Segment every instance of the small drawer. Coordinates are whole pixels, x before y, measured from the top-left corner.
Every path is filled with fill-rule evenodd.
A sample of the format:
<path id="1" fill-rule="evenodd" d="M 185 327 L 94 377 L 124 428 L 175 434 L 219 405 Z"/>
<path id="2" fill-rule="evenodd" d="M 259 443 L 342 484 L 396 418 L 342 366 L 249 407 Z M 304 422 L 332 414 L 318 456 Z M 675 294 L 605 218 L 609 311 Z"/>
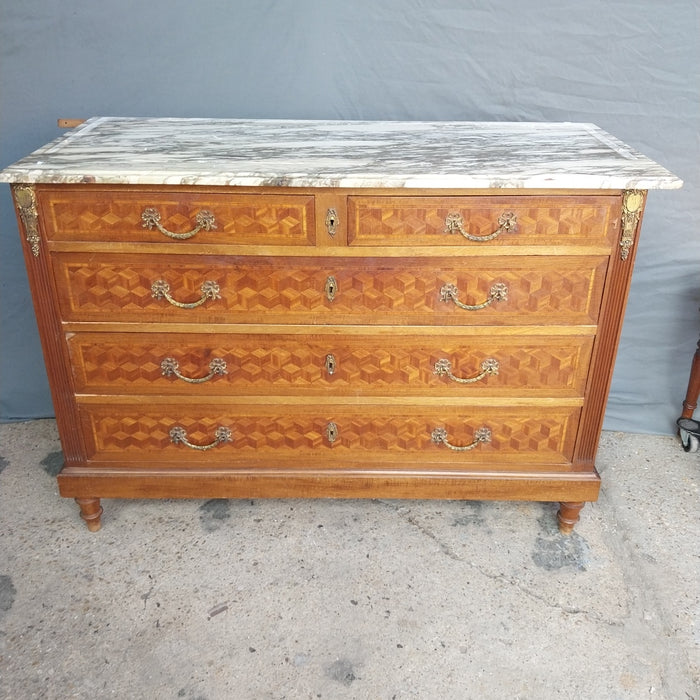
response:
<path id="1" fill-rule="evenodd" d="M 321 464 L 329 470 L 347 465 L 348 460 L 361 460 L 364 468 L 374 460 L 378 469 L 384 461 L 413 459 L 466 469 L 472 464 L 497 463 L 500 469 L 522 470 L 526 464 L 562 464 L 571 460 L 580 410 L 578 406 L 532 406 L 512 408 L 485 406 L 405 406 L 373 404 L 361 406 L 289 404 L 277 402 L 276 406 L 200 404 L 152 404 L 147 407 L 123 405 L 83 405 L 80 410 L 89 459 L 157 466 L 161 463 L 180 464 L 184 467 L 211 466 L 278 466 L 289 458 L 300 468 Z"/>
<path id="2" fill-rule="evenodd" d="M 348 243 L 355 246 L 453 246 L 476 247 L 485 245 L 506 246 L 591 246 L 610 248 L 614 243 L 620 199 L 609 196 L 564 197 L 548 196 L 499 195 L 495 196 L 449 197 L 355 196 L 348 197 Z"/>
<path id="3" fill-rule="evenodd" d="M 352 335 L 318 331 L 301 334 L 260 333 L 254 334 L 227 334 L 77 333 L 67 338 L 77 393 L 203 396 L 250 395 L 383 396 L 492 396 L 583 397 L 593 341 L 592 336 L 541 336 L 499 335 L 486 337 L 455 335 L 448 327 L 428 336 L 384 328 L 382 333 Z"/>
<path id="4" fill-rule="evenodd" d="M 607 263 L 603 256 L 511 257 L 503 256 L 473 259 L 298 258 L 206 257 L 102 254 L 98 257 L 82 253 L 54 253 L 53 262 L 59 301 L 64 321 L 133 321 L 199 323 L 269 323 L 419 325 L 456 325 L 593 324 L 597 320 Z"/>
<path id="5" fill-rule="evenodd" d="M 315 242 L 314 201 L 313 195 L 267 194 L 239 194 L 228 192 L 190 192 L 179 189 L 169 192 L 104 187 L 86 188 L 57 187 L 39 191 L 39 203 L 47 236 L 50 240 L 65 241 L 137 242 L 176 242 L 180 244 L 292 245 L 309 245 Z"/>

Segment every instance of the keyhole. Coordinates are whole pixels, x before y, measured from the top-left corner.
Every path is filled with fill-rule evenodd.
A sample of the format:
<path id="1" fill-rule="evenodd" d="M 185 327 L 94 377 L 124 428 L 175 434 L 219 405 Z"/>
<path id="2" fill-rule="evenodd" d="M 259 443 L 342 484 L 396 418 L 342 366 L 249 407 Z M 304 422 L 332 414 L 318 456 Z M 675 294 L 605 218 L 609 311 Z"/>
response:
<path id="1" fill-rule="evenodd" d="M 336 234 L 338 223 L 338 218 L 337 211 L 333 208 L 329 208 L 327 212 L 326 221 L 325 221 L 328 233 L 332 237 Z"/>
<path id="2" fill-rule="evenodd" d="M 338 284 L 336 279 L 332 275 L 327 278 L 325 286 L 325 292 L 328 300 L 332 302 L 337 294 L 338 288 Z"/>

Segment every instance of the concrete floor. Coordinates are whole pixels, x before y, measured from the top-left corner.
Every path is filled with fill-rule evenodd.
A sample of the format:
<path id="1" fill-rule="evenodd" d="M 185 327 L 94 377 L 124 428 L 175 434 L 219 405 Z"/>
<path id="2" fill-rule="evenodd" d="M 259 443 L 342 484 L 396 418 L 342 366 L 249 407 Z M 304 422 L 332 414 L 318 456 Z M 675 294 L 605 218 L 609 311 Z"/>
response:
<path id="1" fill-rule="evenodd" d="M 675 438 L 604 433 L 598 461 L 604 484 L 599 502 L 586 506 L 572 537 L 556 532 L 554 504 L 420 501 L 104 501 L 103 530 L 93 535 L 85 527 L 72 500 L 59 498 L 54 476 L 61 462 L 54 421 L 0 425 L 0 697 L 16 700 L 35 698 L 130 698 L 209 700 L 385 699 L 458 700 L 489 698 L 649 698 L 700 700 L 700 528 L 698 517 L 700 454 L 684 454 Z"/>

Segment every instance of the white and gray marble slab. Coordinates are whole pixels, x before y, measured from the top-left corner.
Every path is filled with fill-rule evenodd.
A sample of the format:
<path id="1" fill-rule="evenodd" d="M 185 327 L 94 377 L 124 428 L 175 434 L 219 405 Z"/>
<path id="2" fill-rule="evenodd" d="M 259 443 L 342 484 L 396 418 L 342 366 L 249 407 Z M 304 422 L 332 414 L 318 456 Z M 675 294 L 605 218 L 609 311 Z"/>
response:
<path id="1" fill-rule="evenodd" d="M 316 187 L 495 188 L 672 189 L 682 186 L 681 179 L 594 125 L 581 123 L 429 122 L 258 120 L 130 118 L 95 117 L 0 172 L 0 182 L 23 183 L 78 183 L 163 184 Z"/>

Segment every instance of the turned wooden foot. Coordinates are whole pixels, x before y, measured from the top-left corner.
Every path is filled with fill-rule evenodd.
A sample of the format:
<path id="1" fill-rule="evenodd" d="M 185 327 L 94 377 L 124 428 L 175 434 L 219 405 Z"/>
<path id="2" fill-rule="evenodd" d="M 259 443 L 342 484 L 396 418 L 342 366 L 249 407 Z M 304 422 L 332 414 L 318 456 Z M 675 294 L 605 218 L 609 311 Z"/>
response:
<path id="1" fill-rule="evenodd" d="M 103 508 L 101 507 L 99 498 L 76 498 L 75 501 L 79 505 L 81 518 L 85 521 L 90 532 L 95 532 L 101 529 L 101 516 L 103 512 Z"/>
<path id="2" fill-rule="evenodd" d="M 560 532 L 567 535 L 572 533 L 574 526 L 579 520 L 579 515 L 581 510 L 585 504 L 584 502 L 561 502 L 559 510 L 557 514 L 557 519 Z"/>

